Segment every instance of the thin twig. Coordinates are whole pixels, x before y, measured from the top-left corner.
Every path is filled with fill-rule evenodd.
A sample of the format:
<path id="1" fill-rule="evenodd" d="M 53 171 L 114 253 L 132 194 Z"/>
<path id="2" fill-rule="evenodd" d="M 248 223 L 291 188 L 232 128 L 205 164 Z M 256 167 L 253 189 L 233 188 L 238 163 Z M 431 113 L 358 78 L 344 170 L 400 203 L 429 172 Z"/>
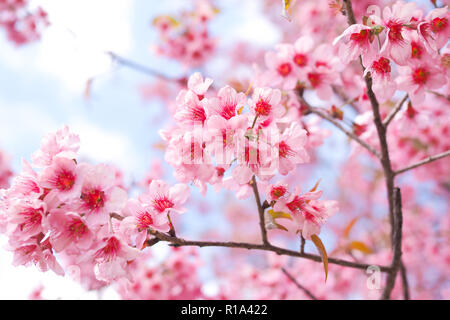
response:
<path id="1" fill-rule="evenodd" d="M 391 111 L 388 115 L 383 121 L 383 124 L 385 128 L 386 128 L 393 119 L 395 116 L 401 109 L 404 103 L 407 99 L 408 98 L 408 94 L 405 94 L 404 96 L 396 105 Z"/>
<path id="2" fill-rule="evenodd" d="M 305 251 L 305 238 L 301 235 L 300 234 L 301 239 L 300 250 L 301 253 L 304 253 Z"/>
<path id="3" fill-rule="evenodd" d="M 322 262 L 322 257 L 318 255 L 303 253 L 279 247 L 269 244 L 258 244 L 238 242 L 214 241 L 193 241 L 171 236 L 167 234 L 154 230 L 149 229 L 148 232 L 162 241 L 164 241 L 181 246 L 213 247 L 241 248 L 243 249 L 268 251 L 276 253 L 280 255 L 284 255 L 303 258 L 318 262 Z M 358 263 L 334 258 L 328 258 L 329 263 L 358 269 L 365 270 L 373 264 Z M 383 266 L 378 266 L 382 272 L 389 272 L 391 267 Z"/>
<path id="4" fill-rule="evenodd" d="M 343 127 L 342 124 L 337 121 L 329 115 L 318 108 L 310 106 L 301 96 L 300 98 L 305 105 L 309 108 L 310 112 L 315 114 L 331 123 L 339 129 L 351 139 L 355 141 L 370 152 L 370 153 L 374 155 L 378 158 L 380 158 L 380 155 L 378 151 L 361 139 L 356 135 L 352 132 Z"/>
<path id="5" fill-rule="evenodd" d="M 281 268 L 282 272 L 301 290 L 310 298 L 313 300 L 318 300 L 310 291 L 299 283 L 285 268 Z"/>
<path id="6" fill-rule="evenodd" d="M 128 67 L 134 70 L 151 76 L 154 77 L 160 78 L 165 80 L 168 81 L 180 82 L 186 79 L 185 77 L 174 78 L 170 77 L 169 76 L 151 68 L 126 58 L 120 56 L 113 52 L 109 51 L 105 53 L 110 56 L 113 62 L 120 64 L 120 65 Z"/>
<path id="7" fill-rule="evenodd" d="M 402 169 L 398 170 L 393 173 L 396 175 L 398 175 L 405 172 L 427 164 L 437 160 L 441 159 L 450 155 L 450 150 L 448 150 L 444 152 L 433 156 L 428 157 L 418 162 L 408 166 Z"/>
<path id="8" fill-rule="evenodd" d="M 255 176 L 253 176 L 251 181 L 251 185 L 253 189 L 254 194 L 257 205 L 259 216 L 259 221 L 262 239 L 263 244 L 267 244 L 269 243 L 267 237 L 267 231 L 265 225 L 265 219 L 264 214 L 265 216 L 265 210 L 262 205 L 259 193 Z"/>

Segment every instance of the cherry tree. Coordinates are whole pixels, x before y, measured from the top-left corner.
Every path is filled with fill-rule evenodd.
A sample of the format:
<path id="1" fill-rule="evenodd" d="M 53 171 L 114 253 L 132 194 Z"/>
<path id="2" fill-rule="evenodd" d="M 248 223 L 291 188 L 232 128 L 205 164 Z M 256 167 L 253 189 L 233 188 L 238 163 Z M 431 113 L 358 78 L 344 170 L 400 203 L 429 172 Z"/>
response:
<path id="1" fill-rule="evenodd" d="M 0 231 L 8 237 L 8 249 L 14 253 L 14 265 L 33 265 L 40 270 L 68 276 L 76 269 L 77 279 L 88 291 L 113 286 L 124 299 L 343 299 L 347 298 L 388 299 L 432 299 L 449 297 L 448 266 L 450 261 L 448 200 L 450 169 L 449 49 L 448 40 L 450 32 L 448 7 L 432 0 L 433 9 L 423 3 L 382 0 L 263 1 L 264 16 L 278 28 L 283 39 L 271 49 L 240 42 L 222 48 L 219 35 L 211 33 L 211 24 L 220 13 L 220 4 L 207 0 L 198 0 L 186 11 L 154 17 L 152 24 L 160 38 L 153 52 L 179 63 L 182 76 L 174 77 L 108 51 L 113 63 L 150 75 L 152 81 L 139 88 L 144 99 L 161 99 L 168 120 L 159 130 L 165 165 L 169 165 L 176 181 L 164 177 L 162 163 L 156 159 L 137 187 L 124 185 L 121 168 L 80 160 L 78 150 L 83 141 L 66 126 L 43 137 L 40 147 L 7 185 L 12 174 L 5 156 L 0 157 Z M 0 22 L 13 42 L 20 44 L 37 39 L 47 19 L 41 8 L 34 15 L 26 9 L 26 1 L 0 1 Z M 178 222 L 189 225 L 191 209 L 209 212 L 190 195 L 195 190 L 207 198 L 208 189 L 227 198 L 221 213 L 232 231 L 226 231 L 220 222 L 209 226 L 198 239 L 186 239 Z M 212 295 L 205 294 L 198 270 L 206 264 L 213 272 L 217 291 Z M 329 141 L 334 137 L 345 137 L 349 151 L 344 162 L 332 164 L 338 151 Z M 444 205 L 438 206 L 421 195 L 425 181 Z M 170 253 L 161 261 L 155 258 L 154 247 L 168 244 Z M 336 179 L 320 174 L 323 166 L 336 166 Z M 212 260 L 200 254 L 203 247 L 213 247 Z M 223 58 L 223 70 L 212 68 L 216 57 Z"/>

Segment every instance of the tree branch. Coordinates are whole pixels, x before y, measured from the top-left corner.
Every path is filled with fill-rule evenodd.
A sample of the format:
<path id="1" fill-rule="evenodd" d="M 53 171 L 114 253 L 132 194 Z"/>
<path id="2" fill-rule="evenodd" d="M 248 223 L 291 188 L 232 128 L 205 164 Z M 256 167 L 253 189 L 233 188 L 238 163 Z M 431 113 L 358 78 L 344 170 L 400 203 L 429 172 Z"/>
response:
<path id="1" fill-rule="evenodd" d="M 393 242 L 394 246 L 393 251 L 393 257 L 391 265 L 391 269 L 388 275 L 386 282 L 386 286 L 383 292 L 382 299 L 389 299 L 392 291 L 394 287 L 397 273 L 402 263 L 401 259 L 402 253 L 401 247 L 402 243 L 402 226 L 403 222 L 402 213 L 402 204 L 400 188 L 395 188 L 394 195 L 395 210 L 394 215 L 394 228 Z"/>
<path id="2" fill-rule="evenodd" d="M 280 255 L 284 255 L 303 258 L 318 262 L 322 262 L 322 257 L 317 255 L 299 252 L 286 249 L 269 244 L 257 244 L 237 242 L 211 241 L 197 241 L 187 240 L 169 235 L 155 230 L 150 229 L 147 231 L 161 241 L 165 241 L 180 246 L 214 247 L 241 248 L 251 250 L 258 250 L 274 252 Z M 373 264 L 358 263 L 334 258 L 328 258 L 329 263 L 358 269 L 365 270 Z M 391 267 L 383 266 L 378 266 L 382 272 L 389 272 Z"/>
<path id="3" fill-rule="evenodd" d="M 261 202 L 259 193 L 255 176 L 253 176 L 251 182 L 257 205 L 259 216 L 259 221 L 262 239 L 263 244 L 269 244 L 267 237 L 267 231 L 265 225 L 265 220 L 264 213 L 265 215 L 265 210 L 262 205 Z"/>
<path id="4" fill-rule="evenodd" d="M 410 300 L 409 285 L 407 275 L 407 270 L 402 260 L 401 264 L 400 269 L 402 281 L 402 285 L 403 289 L 404 300 Z"/>
<path id="5" fill-rule="evenodd" d="M 395 116 L 401 109 L 404 103 L 407 99 L 408 98 L 408 94 L 405 94 L 404 96 L 396 105 L 391 111 L 388 115 L 383 121 L 383 126 L 386 128 L 393 119 Z"/>
<path id="6" fill-rule="evenodd" d="M 281 268 L 282 272 L 301 290 L 310 298 L 313 300 L 318 300 L 310 291 L 299 283 L 285 268 Z"/>
<path id="7" fill-rule="evenodd" d="M 408 166 L 402 169 L 398 170 L 393 173 L 396 175 L 398 175 L 405 172 L 427 164 L 446 157 L 450 155 L 450 150 L 448 150 L 444 152 L 443 153 L 428 157 L 418 162 Z"/>
<path id="8" fill-rule="evenodd" d="M 374 121 L 379 141 L 381 152 L 381 156 L 380 160 L 382 165 L 385 178 L 389 209 L 389 218 L 391 229 L 391 242 L 393 253 L 393 259 L 391 265 L 391 270 L 388 274 L 385 289 L 382 295 L 382 299 L 389 299 L 393 288 L 401 260 L 402 219 L 402 213 L 400 189 L 394 187 L 394 179 L 395 175 L 392 169 L 386 135 L 386 129 L 380 116 L 379 103 L 372 89 L 372 78 L 370 72 L 366 72 L 360 55 L 359 59 L 362 68 L 367 89 L 367 94 L 371 103 Z M 348 24 L 351 25 L 356 23 L 351 0 L 344 0 L 345 8 L 345 13 L 347 17 Z"/>

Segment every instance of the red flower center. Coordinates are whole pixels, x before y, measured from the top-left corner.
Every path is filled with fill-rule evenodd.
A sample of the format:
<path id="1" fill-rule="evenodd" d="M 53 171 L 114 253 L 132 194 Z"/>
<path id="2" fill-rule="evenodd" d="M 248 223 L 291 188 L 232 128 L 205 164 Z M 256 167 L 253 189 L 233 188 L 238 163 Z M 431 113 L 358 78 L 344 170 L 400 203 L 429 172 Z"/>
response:
<path id="1" fill-rule="evenodd" d="M 23 223 L 19 225 L 21 231 L 25 231 L 25 232 L 29 231 L 38 225 L 40 225 L 42 220 L 42 209 L 27 208 L 22 212 L 20 214 L 23 218 L 24 222 Z"/>
<path id="2" fill-rule="evenodd" d="M 227 120 L 228 120 L 235 116 L 236 114 L 236 105 L 231 103 L 232 104 L 226 104 L 222 109 L 221 116 Z"/>
<path id="3" fill-rule="evenodd" d="M 302 67 L 306 65 L 308 60 L 307 56 L 303 54 L 299 53 L 295 55 L 293 59 L 294 62 L 297 66 Z"/>
<path id="4" fill-rule="evenodd" d="M 62 170 L 59 174 L 56 179 L 56 186 L 59 190 L 64 191 L 70 190 L 73 186 L 75 182 L 75 177 L 72 173 L 72 172 L 66 170 Z"/>
<path id="5" fill-rule="evenodd" d="M 82 236 L 88 232 L 88 229 L 86 225 L 78 218 L 74 218 L 69 222 L 68 227 L 69 232 L 77 236 Z"/>
<path id="6" fill-rule="evenodd" d="M 165 197 L 160 197 L 154 200 L 153 202 L 153 206 L 156 211 L 161 212 L 159 213 L 166 211 L 164 210 L 169 209 L 173 207 L 174 205 L 174 203 L 164 196 Z"/>
<path id="7" fill-rule="evenodd" d="M 315 88 L 319 86 L 321 84 L 322 80 L 322 75 L 318 73 L 314 73 L 308 73 L 307 77 L 308 77 L 309 82 L 310 82 L 312 87 Z"/>
<path id="8" fill-rule="evenodd" d="M 105 193 L 102 191 L 98 189 L 92 189 L 86 191 L 81 194 L 81 198 L 89 209 L 92 210 L 98 209 L 104 206 L 105 197 Z"/>
<path id="9" fill-rule="evenodd" d="M 148 212 L 144 212 L 144 213 L 139 214 L 137 218 L 138 222 L 137 225 L 139 229 L 146 229 L 150 226 L 153 225 L 153 219 L 149 213 Z"/>
<path id="10" fill-rule="evenodd" d="M 258 115 L 267 116 L 270 114 L 271 110 L 271 106 L 269 103 L 262 99 L 261 99 L 256 103 L 255 110 L 256 114 Z"/>
<path id="11" fill-rule="evenodd" d="M 96 252 L 95 257 L 96 259 L 99 258 L 105 261 L 109 261 L 115 258 L 120 250 L 120 246 L 121 246 L 120 242 L 117 238 L 113 237 L 112 237 L 110 238 L 109 238 L 106 245 L 101 249 Z"/>
<path id="12" fill-rule="evenodd" d="M 290 63 L 284 63 L 280 65 L 279 65 L 277 69 L 278 73 L 282 76 L 285 77 L 291 73 L 292 69 L 292 67 Z"/>
<path id="13" fill-rule="evenodd" d="M 286 204 L 290 211 L 294 212 L 298 210 L 302 207 L 304 202 L 299 196 L 295 196 L 293 200 L 290 202 Z"/>
<path id="14" fill-rule="evenodd" d="M 204 123 L 206 119 L 206 114 L 204 109 L 200 106 L 193 106 L 195 107 L 191 107 L 190 110 L 191 120 L 198 122 Z"/>
<path id="15" fill-rule="evenodd" d="M 424 68 L 418 68 L 413 71 L 412 76 L 413 82 L 416 84 L 421 85 L 425 84 L 428 78 L 429 74 L 429 72 Z"/>
<path id="16" fill-rule="evenodd" d="M 372 65 L 372 69 L 377 73 L 382 75 L 389 74 L 391 71 L 390 63 L 388 59 L 383 57 L 381 57 L 378 61 L 374 61 Z"/>
<path id="17" fill-rule="evenodd" d="M 282 158 L 286 158 L 286 157 L 294 155 L 295 153 L 292 149 L 285 141 L 281 141 L 279 145 L 279 156 Z"/>
<path id="18" fill-rule="evenodd" d="M 412 41 L 411 44 L 411 58 L 421 59 L 422 53 L 423 53 L 423 49 L 420 45 L 420 44 L 414 41 Z"/>
<path id="19" fill-rule="evenodd" d="M 403 41 L 402 32 L 401 34 L 403 26 L 402 23 L 395 21 L 390 21 L 387 24 L 388 29 L 389 27 L 389 40 L 395 43 L 396 42 L 398 42 Z"/>
<path id="20" fill-rule="evenodd" d="M 447 18 L 442 18 L 436 17 L 438 18 L 434 18 L 431 22 L 431 29 L 434 33 L 438 33 L 442 31 L 447 27 L 448 23 L 448 22 Z"/>
<path id="21" fill-rule="evenodd" d="M 357 45 L 362 46 L 366 45 L 368 43 L 369 37 L 370 34 L 368 30 L 364 29 L 357 33 L 352 33 L 350 37 L 350 41 L 351 40 L 357 44 Z"/>
<path id="22" fill-rule="evenodd" d="M 277 187 L 272 188 L 271 193 L 272 198 L 277 199 L 278 199 L 283 196 L 286 192 L 287 191 L 285 187 L 281 186 L 277 186 Z"/>

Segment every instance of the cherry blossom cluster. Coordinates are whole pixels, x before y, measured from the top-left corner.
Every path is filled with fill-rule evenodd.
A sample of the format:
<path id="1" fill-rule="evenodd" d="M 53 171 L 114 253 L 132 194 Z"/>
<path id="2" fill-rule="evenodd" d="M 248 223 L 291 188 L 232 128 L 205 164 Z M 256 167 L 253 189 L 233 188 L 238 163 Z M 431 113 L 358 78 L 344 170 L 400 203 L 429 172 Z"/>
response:
<path id="1" fill-rule="evenodd" d="M 209 0 L 197 0 L 192 11 L 184 11 L 179 18 L 166 15 L 156 17 L 153 22 L 159 34 L 161 40 L 159 45 L 155 48 L 157 53 L 180 62 L 184 65 L 190 67 L 195 67 L 201 65 L 214 53 L 216 46 L 215 40 L 211 36 L 208 29 L 208 23 L 217 14 L 217 9 L 211 4 Z"/>
<path id="2" fill-rule="evenodd" d="M 5 29 L 8 39 L 17 45 L 21 45 L 40 39 L 42 30 L 49 25 L 47 14 L 44 10 L 39 7 L 31 11 L 28 4 L 28 0 L 0 0 L 0 26 Z"/>
<path id="3" fill-rule="evenodd" d="M 338 54 L 345 65 L 361 56 L 362 65 L 366 68 L 366 72 L 370 71 L 373 79 L 373 89 L 379 100 L 383 102 L 391 98 L 397 89 L 407 92 L 414 106 L 423 102 L 427 91 L 440 89 L 447 83 L 448 73 L 448 53 L 440 54 L 440 50 L 447 44 L 450 35 L 449 14 L 447 6 L 434 9 L 426 15 L 414 2 L 407 3 L 399 1 L 390 7 L 385 7 L 382 12 L 378 6 L 369 6 L 373 13 L 364 17 L 362 24 L 355 24 L 347 28 L 334 42 L 339 48 Z"/>
<path id="4" fill-rule="evenodd" d="M 209 96 L 208 90 L 212 83 L 210 78 L 203 79 L 198 72 L 190 77 L 187 90 L 182 90 L 177 97 L 174 117 L 177 127 L 172 130 L 165 130 L 160 133 L 168 143 L 165 160 L 175 168 L 175 176 L 182 182 L 195 181 L 204 191 L 207 183 L 219 187 L 231 179 L 233 185 L 246 188 L 254 175 L 263 180 L 271 179 L 276 173 L 287 174 L 295 168 L 297 164 L 306 162 L 310 159 L 305 149 L 307 132 L 297 122 L 289 123 L 283 118 L 287 113 L 282 101 L 281 91 L 267 87 L 261 88 L 254 88 L 252 97 L 248 98 L 245 93 L 238 92 L 230 86 L 226 86 Z M 224 179 L 227 172 L 231 172 L 230 178 Z"/>
<path id="5" fill-rule="evenodd" d="M 67 272 L 76 278 L 89 288 L 100 287 L 113 280 L 125 277 L 131 279 L 131 275 L 128 271 L 129 263 L 135 259 L 146 245 L 148 227 L 160 231 L 170 231 L 169 211 L 180 213 L 184 211 L 183 205 L 189 196 L 189 188 L 185 185 L 179 184 L 171 187 L 162 180 L 152 180 L 147 191 L 135 199 L 128 199 L 126 191 L 120 186 L 121 180 L 117 178 L 117 171 L 114 167 L 104 164 L 93 165 L 77 161 L 77 153 L 79 146 L 79 138 L 65 127 L 55 133 L 47 135 L 43 140 L 40 149 L 33 154 L 31 165 L 23 159 L 23 171 L 15 177 L 10 188 L 2 191 L 0 205 L 0 230 L 8 236 L 8 248 L 14 252 L 14 265 L 26 265 L 35 264 L 42 272 L 50 269 L 61 275 Z"/>

